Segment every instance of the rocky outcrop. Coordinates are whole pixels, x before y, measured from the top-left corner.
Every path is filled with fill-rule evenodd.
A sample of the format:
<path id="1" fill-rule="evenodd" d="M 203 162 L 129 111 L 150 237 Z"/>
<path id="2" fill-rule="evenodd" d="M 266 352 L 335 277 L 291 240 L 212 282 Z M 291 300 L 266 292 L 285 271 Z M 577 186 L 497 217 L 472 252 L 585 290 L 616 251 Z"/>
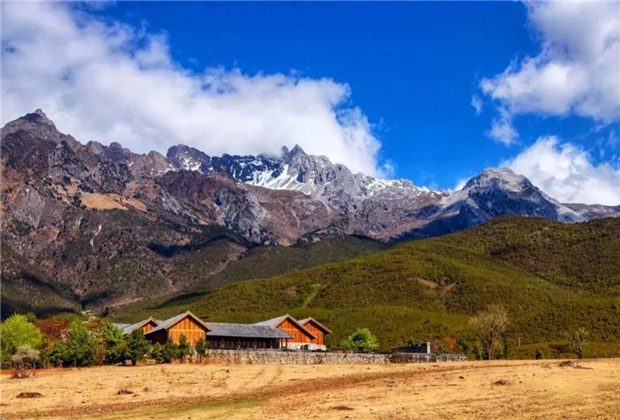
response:
<path id="1" fill-rule="evenodd" d="M 387 242 L 404 238 L 434 236 L 467 228 L 501 215 L 514 214 L 571 222 L 620 214 L 620 208 L 559 203 L 542 192 L 526 179 L 507 169 L 489 169 L 472 179 L 459 191 L 437 191 L 415 185 L 409 180 L 382 180 L 351 171 L 323 156 L 308 155 L 300 147 L 284 148 L 279 156 L 209 156 L 197 149 L 182 145 L 171 147 L 165 157 L 159 153 L 137 154 L 117 143 L 106 145 L 92 141 L 84 146 L 71 136 L 58 131 L 52 121 L 39 109 L 5 125 L 1 133 L 1 164 L 0 209 L 2 213 L 2 245 L 15 254 L 15 267 L 9 281 L 25 284 L 27 275 L 18 266 L 37 267 L 36 274 L 28 274 L 28 283 L 40 293 L 49 285 L 67 289 L 85 305 L 101 307 L 151 295 L 187 291 L 258 245 L 288 245 L 342 235 L 359 235 Z M 166 252 L 172 249 L 192 252 Z"/>

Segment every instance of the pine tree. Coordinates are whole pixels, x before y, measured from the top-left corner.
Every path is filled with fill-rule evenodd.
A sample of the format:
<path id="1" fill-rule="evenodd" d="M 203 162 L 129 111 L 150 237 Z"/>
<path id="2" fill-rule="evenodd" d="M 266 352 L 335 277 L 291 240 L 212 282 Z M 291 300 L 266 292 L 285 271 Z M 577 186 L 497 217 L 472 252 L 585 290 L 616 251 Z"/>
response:
<path id="1" fill-rule="evenodd" d="M 205 357 L 208 347 L 207 342 L 203 339 L 201 337 L 201 339 L 197 341 L 195 346 L 195 350 L 199 357 L 199 362 L 202 363 L 204 357 Z"/>
<path id="2" fill-rule="evenodd" d="M 171 363 L 174 359 L 178 358 L 179 350 L 177 345 L 170 339 L 166 342 L 166 343 L 162 348 L 162 356 L 163 360 L 167 363 Z"/>
<path id="3" fill-rule="evenodd" d="M 150 349 L 150 344 L 146 339 L 142 330 L 141 329 L 137 329 L 130 334 L 126 340 L 126 345 L 124 354 L 125 358 L 131 360 L 133 367 L 138 363 L 136 362 L 143 360 Z"/>
<path id="4" fill-rule="evenodd" d="M 182 334 L 179 339 L 178 350 L 178 356 L 180 363 L 183 363 L 186 358 L 191 355 L 191 347 L 186 336 Z"/>

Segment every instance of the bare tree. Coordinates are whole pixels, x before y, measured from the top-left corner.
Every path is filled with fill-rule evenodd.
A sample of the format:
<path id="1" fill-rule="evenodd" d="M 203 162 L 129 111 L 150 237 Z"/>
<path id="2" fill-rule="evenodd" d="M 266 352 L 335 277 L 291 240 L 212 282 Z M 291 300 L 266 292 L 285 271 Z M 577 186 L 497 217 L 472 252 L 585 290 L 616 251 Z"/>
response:
<path id="1" fill-rule="evenodd" d="M 485 356 L 490 360 L 493 347 L 495 343 L 505 331 L 508 324 L 508 315 L 506 311 L 502 306 L 496 305 L 490 305 L 484 310 L 476 314 L 470 321 L 474 329 L 475 333 L 480 341 Z"/>
<path id="2" fill-rule="evenodd" d="M 569 335 L 569 339 L 571 350 L 577 355 L 578 359 L 582 359 L 584 355 L 584 348 L 586 344 L 586 339 L 589 333 L 584 327 L 580 327 L 571 334 Z"/>

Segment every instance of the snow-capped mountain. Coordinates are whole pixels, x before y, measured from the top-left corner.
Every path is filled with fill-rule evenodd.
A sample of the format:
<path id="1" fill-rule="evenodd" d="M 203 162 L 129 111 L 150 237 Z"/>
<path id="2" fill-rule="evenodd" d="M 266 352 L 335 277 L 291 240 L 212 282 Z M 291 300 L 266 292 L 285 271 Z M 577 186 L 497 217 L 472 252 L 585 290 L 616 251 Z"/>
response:
<path id="1" fill-rule="evenodd" d="M 486 170 L 472 179 L 459 191 L 438 191 L 418 186 L 408 180 L 382 180 L 349 170 L 346 166 L 332 162 L 326 157 L 306 154 L 299 146 L 283 149 L 279 156 L 238 156 L 234 155 L 210 156 L 195 148 L 183 145 L 172 146 L 164 156 L 157 152 L 137 154 L 117 143 L 106 146 L 93 140 L 84 146 L 69 135 L 61 133 L 42 111 L 38 110 L 6 125 L 2 131 L 3 156 L 20 168 L 38 155 L 36 179 L 40 178 L 41 188 L 49 189 L 50 182 L 59 184 L 41 196 L 55 197 L 69 203 L 83 203 L 86 195 L 94 193 L 107 195 L 110 200 L 105 208 L 126 207 L 130 203 L 152 217 L 172 218 L 176 224 L 183 220 L 204 225 L 217 224 L 238 233 L 253 244 L 266 242 L 288 244 L 301 240 L 331 235 L 358 234 L 385 241 L 408 237 L 424 237 L 443 234 L 473 226 L 495 217 L 508 214 L 541 217 L 564 222 L 577 222 L 596 217 L 620 215 L 618 208 L 611 207 L 562 204 L 542 192 L 524 177 L 504 168 Z M 33 169 L 24 167 L 26 179 L 32 178 Z M 31 153 L 24 154 L 26 143 L 32 147 Z"/>
<path id="2" fill-rule="evenodd" d="M 575 211 L 571 206 L 560 203 L 535 187 L 528 179 L 505 168 L 490 168 L 473 178 L 459 191 L 437 191 L 415 185 L 409 180 L 381 180 L 360 173 L 354 174 L 346 166 L 332 163 L 327 157 L 308 155 L 298 145 L 289 150 L 284 146 L 281 156 L 232 156 L 210 157 L 197 150 L 183 146 L 175 146 L 168 151 L 168 159 L 172 162 L 182 162 L 173 167 L 177 170 L 198 170 L 205 172 L 221 169 L 238 182 L 272 190 L 284 190 L 301 192 L 310 199 L 318 200 L 344 217 L 345 231 L 367 235 L 384 240 L 401 237 L 422 237 L 442 234 L 466 228 L 501 215 L 512 214 L 542 217 L 565 222 L 577 222 L 589 219 L 585 214 L 611 216 L 618 215 L 617 209 L 610 207 L 594 211 L 592 206 Z"/>

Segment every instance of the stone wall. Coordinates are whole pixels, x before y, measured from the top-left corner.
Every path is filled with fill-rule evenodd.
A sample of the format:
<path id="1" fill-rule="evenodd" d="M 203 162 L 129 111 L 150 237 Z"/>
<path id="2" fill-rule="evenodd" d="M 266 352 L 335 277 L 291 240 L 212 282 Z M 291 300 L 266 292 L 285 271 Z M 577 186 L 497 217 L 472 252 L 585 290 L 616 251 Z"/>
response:
<path id="1" fill-rule="evenodd" d="M 207 363 L 229 363 L 252 364 L 275 364 L 279 365 L 292 364 L 375 364 L 398 363 L 428 363 L 450 361 L 463 361 L 467 360 L 465 356 L 448 354 L 443 355 L 431 354 L 381 354 L 338 353 L 324 352 L 315 352 L 267 350 L 209 350 L 207 359 Z"/>

